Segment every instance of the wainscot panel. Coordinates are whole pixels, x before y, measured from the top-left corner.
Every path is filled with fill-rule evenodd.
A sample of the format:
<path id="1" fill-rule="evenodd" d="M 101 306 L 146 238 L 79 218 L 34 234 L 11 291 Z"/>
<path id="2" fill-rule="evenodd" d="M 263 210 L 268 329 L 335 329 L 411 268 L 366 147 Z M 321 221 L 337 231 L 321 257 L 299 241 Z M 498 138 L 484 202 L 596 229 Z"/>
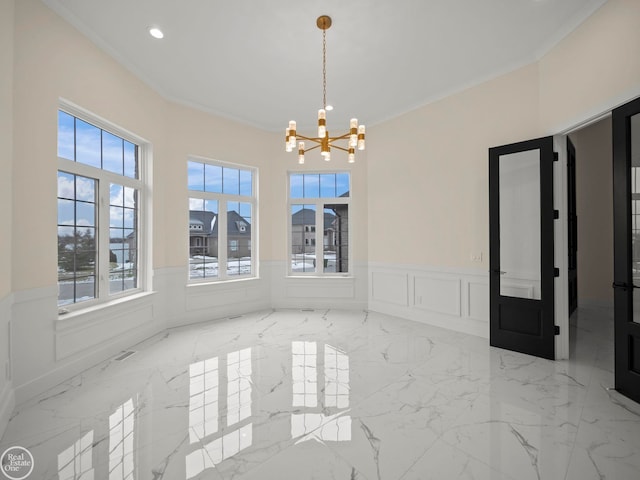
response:
<path id="1" fill-rule="evenodd" d="M 449 329 L 488 338 L 489 334 L 489 279 L 487 271 L 431 267 L 419 267 L 407 265 L 394 265 L 371 263 L 369 267 L 370 284 L 369 305 L 370 310 Z"/>

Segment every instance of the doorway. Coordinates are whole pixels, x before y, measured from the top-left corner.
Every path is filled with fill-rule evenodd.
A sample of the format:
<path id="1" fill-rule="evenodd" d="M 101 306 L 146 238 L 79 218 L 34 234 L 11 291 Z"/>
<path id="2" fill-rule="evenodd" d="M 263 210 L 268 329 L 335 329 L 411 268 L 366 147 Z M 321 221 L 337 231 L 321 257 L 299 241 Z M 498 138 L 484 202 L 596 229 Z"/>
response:
<path id="1" fill-rule="evenodd" d="M 575 194 L 576 236 L 573 241 L 576 245 L 577 275 L 577 296 L 579 305 L 613 309 L 613 291 L 611 287 L 613 280 L 613 188 L 612 159 L 612 128 L 611 115 L 596 122 L 572 132 L 568 136 L 575 149 Z M 568 241 L 572 242 L 570 233 Z"/>

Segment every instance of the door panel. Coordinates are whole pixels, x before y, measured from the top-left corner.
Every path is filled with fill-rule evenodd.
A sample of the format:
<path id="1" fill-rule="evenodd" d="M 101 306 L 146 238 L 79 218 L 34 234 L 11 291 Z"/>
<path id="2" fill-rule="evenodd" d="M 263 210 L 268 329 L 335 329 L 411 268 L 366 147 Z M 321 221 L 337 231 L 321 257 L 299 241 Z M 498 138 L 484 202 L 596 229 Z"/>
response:
<path id="1" fill-rule="evenodd" d="M 615 386 L 616 390 L 640 403 L 640 235 L 640 98 L 613 110 L 614 216 L 614 270 L 615 360 Z"/>
<path id="2" fill-rule="evenodd" d="M 554 359 L 554 262 L 553 162 L 554 158 L 552 136 L 539 139 L 491 148 L 489 152 L 490 208 L 490 345 L 548 358 Z"/>

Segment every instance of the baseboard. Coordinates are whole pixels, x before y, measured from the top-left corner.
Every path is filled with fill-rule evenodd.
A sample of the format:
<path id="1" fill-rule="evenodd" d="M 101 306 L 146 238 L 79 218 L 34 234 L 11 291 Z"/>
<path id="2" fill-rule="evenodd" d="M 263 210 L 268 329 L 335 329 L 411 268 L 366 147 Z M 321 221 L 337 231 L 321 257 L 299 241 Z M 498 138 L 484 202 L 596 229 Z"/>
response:
<path id="1" fill-rule="evenodd" d="M 578 308 L 593 308 L 614 309 L 614 300 L 606 300 L 578 299 Z"/>

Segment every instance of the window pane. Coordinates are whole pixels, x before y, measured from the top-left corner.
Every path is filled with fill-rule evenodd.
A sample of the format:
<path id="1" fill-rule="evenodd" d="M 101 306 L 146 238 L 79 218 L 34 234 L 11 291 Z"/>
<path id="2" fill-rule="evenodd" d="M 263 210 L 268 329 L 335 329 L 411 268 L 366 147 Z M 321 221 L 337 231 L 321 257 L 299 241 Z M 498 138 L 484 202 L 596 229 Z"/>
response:
<path id="1" fill-rule="evenodd" d="M 128 187 L 124 187 L 124 206 L 130 208 L 136 208 L 137 204 L 137 193 L 136 189 Z"/>
<path id="2" fill-rule="evenodd" d="M 124 143 L 124 175 L 131 178 L 138 178 L 138 168 L 137 149 L 136 145 L 125 140 Z"/>
<path id="3" fill-rule="evenodd" d="M 208 164 L 204 164 L 205 172 L 205 189 L 207 192 L 222 193 L 223 189 L 222 167 Z"/>
<path id="4" fill-rule="evenodd" d="M 80 163 L 86 164 L 97 168 L 101 168 L 101 130 L 96 127 L 76 118 L 76 161 Z"/>
<path id="5" fill-rule="evenodd" d="M 337 173 L 336 176 L 336 193 L 337 197 L 350 197 L 350 177 L 349 173 Z"/>
<path id="6" fill-rule="evenodd" d="M 58 198 L 75 199 L 75 179 L 73 174 L 62 172 L 58 172 Z"/>
<path id="7" fill-rule="evenodd" d="M 332 173 L 333 174 L 320 174 L 320 198 L 331 198 L 336 197 L 336 175 Z"/>
<path id="8" fill-rule="evenodd" d="M 95 276 L 83 276 L 81 277 L 77 277 L 75 283 L 75 303 L 79 302 L 89 300 L 96 297 Z"/>
<path id="9" fill-rule="evenodd" d="M 75 202 L 72 200 L 65 200 L 58 198 L 58 225 L 68 225 L 73 226 L 75 222 L 74 220 L 75 216 L 74 207 L 75 209 Z"/>
<path id="10" fill-rule="evenodd" d="M 223 167 L 223 193 L 227 194 L 238 195 L 239 193 L 239 171 L 238 169 Z"/>
<path id="11" fill-rule="evenodd" d="M 124 206 L 124 187 L 120 185 L 116 184 L 110 184 L 110 199 L 109 204 L 115 206 Z"/>
<path id="12" fill-rule="evenodd" d="M 75 191 L 76 199 L 84 201 L 95 202 L 96 180 L 89 178 L 80 176 L 76 176 L 75 181 Z"/>
<path id="13" fill-rule="evenodd" d="M 116 207 L 110 206 L 110 227 L 119 228 L 121 229 L 124 228 L 124 216 L 122 207 Z"/>
<path id="14" fill-rule="evenodd" d="M 76 225 L 81 226 L 90 226 L 95 227 L 96 224 L 95 219 L 95 204 L 86 202 L 76 202 Z"/>
<path id="15" fill-rule="evenodd" d="M 193 198 L 189 198 L 189 258 L 190 268 L 189 275 L 190 279 L 207 278 L 214 278 L 218 276 L 218 202 L 213 200 L 208 200 Z"/>
<path id="16" fill-rule="evenodd" d="M 124 228 L 130 229 L 134 229 L 136 226 L 136 213 L 135 209 L 128 208 L 124 208 L 123 211 Z"/>
<path id="17" fill-rule="evenodd" d="M 315 252 L 316 228 L 316 209 L 315 205 L 292 205 L 291 212 L 291 272 L 315 272 L 316 258 Z"/>
<path id="18" fill-rule="evenodd" d="M 253 192 L 252 183 L 252 172 L 247 170 L 240 170 L 240 195 L 248 196 L 252 196 Z"/>
<path id="19" fill-rule="evenodd" d="M 303 181 L 304 175 L 300 174 L 291 174 L 290 177 L 290 198 L 303 198 L 304 194 L 303 193 Z"/>
<path id="20" fill-rule="evenodd" d="M 110 188 L 110 217 L 109 272 L 109 293 L 113 294 L 137 288 L 137 272 L 138 266 L 136 257 L 134 253 L 137 248 L 137 228 L 138 206 L 137 201 L 138 193 L 137 189 L 111 183 Z"/>
<path id="21" fill-rule="evenodd" d="M 244 202 L 227 202 L 227 240 L 228 244 L 227 257 L 227 274 L 231 276 L 252 274 L 250 238 L 251 240 L 251 204 Z"/>
<path id="22" fill-rule="evenodd" d="M 324 205 L 324 231 L 323 235 L 324 257 L 324 273 L 348 273 L 348 205 L 344 204 Z"/>
<path id="23" fill-rule="evenodd" d="M 319 174 L 304 174 L 304 198 L 318 198 L 320 193 L 319 186 Z"/>
<path id="24" fill-rule="evenodd" d="M 103 169 L 121 175 L 124 173 L 123 166 L 123 139 L 105 131 L 102 131 L 102 153 Z"/>
<path id="25" fill-rule="evenodd" d="M 74 117 L 62 111 L 58 111 L 58 156 L 65 159 L 74 160 Z"/>
<path id="26" fill-rule="evenodd" d="M 188 190 L 204 191 L 204 163 L 196 162 L 188 161 Z"/>
<path id="27" fill-rule="evenodd" d="M 89 299 L 95 297 L 95 280 L 97 261 L 96 231 L 95 227 L 97 211 L 95 201 L 82 201 L 77 201 L 78 185 L 82 190 L 83 197 L 90 200 L 94 200 L 95 185 L 96 181 L 92 179 L 62 172 L 58 172 L 58 275 L 59 291 L 58 304 L 63 305 Z"/>

